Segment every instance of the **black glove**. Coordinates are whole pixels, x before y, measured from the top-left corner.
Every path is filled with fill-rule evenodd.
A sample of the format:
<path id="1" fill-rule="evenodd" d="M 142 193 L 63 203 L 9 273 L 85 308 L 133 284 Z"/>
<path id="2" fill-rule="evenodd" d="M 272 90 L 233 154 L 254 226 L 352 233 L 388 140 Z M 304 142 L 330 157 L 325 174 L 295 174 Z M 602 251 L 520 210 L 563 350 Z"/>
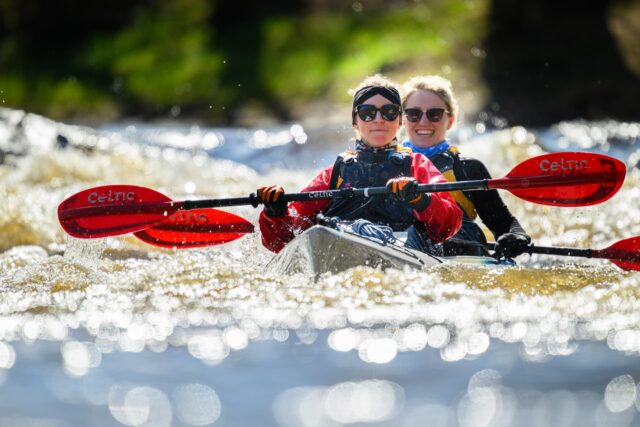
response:
<path id="1" fill-rule="evenodd" d="M 509 259 L 511 259 L 523 253 L 527 252 L 531 239 L 528 235 L 517 233 L 505 233 L 498 238 L 494 256 L 499 259 L 503 257 Z"/>
<path id="2" fill-rule="evenodd" d="M 399 178 L 394 178 L 387 181 L 386 187 L 394 199 L 407 203 L 419 212 L 427 208 L 430 202 L 430 195 L 426 193 L 421 194 L 417 193 L 418 181 L 412 177 L 397 177 Z"/>
<path id="3" fill-rule="evenodd" d="M 279 217 L 284 216 L 287 210 L 287 204 L 284 199 L 285 191 L 282 186 L 272 185 L 273 186 L 261 187 L 257 190 L 257 195 L 260 201 L 265 207 L 265 212 L 268 216 L 275 217 Z"/>

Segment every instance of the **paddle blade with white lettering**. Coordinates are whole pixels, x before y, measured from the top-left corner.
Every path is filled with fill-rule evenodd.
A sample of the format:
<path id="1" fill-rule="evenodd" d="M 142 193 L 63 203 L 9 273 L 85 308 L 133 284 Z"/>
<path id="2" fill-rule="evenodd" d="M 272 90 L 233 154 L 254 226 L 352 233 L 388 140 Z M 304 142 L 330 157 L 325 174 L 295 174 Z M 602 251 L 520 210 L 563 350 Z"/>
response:
<path id="1" fill-rule="evenodd" d="M 212 209 L 196 209 L 187 211 L 178 211 L 165 221 L 150 228 L 134 233 L 137 238 L 145 242 L 159 247 L 185 249 L 223 244 L 234 240 L 254 231 L 254 226 L 243 218 L 228 212 Z"/>
<path id="2" fill-rule="evenodd" d="M 171 215 L 183 205 L 179 202 L 174 202 L 166 196 L 151 189 L 130 185 L 111 185 L 107 186 L 96 187 L 79 192 L 65 199 L 58 207 L 58 218 L 63 229 L 72 236 L 79 238 L 95 238 L 125 234 L 145 229 L 166 220 Z"/>
<path id="3" fill-rule="evenodd" d="M 494 179 L 490 180 L 489 188 L 507 189 L 515 195 L 525 200 L 536 203 L 554 206 L 586 206 L 601 203 L 613 197 L 623 184 L 626 173 L 626 167 L 622 162 L 614 158 L 600 154 L 581 152 L 562 152 L 543 155 L 526 160 L 515 167 L 503 178 Z"/>

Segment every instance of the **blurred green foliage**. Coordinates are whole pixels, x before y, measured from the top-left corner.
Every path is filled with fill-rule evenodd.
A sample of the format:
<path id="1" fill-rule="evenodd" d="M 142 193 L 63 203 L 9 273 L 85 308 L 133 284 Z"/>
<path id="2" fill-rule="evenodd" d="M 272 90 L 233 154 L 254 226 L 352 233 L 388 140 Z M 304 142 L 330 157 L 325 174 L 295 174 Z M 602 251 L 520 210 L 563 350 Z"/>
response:
<path id="1" fill-rule="evenodd" d="M 303 106 L 319 101 L 329 104 L 348 104 L 347 91 L 367 75 L 378 73 L 400 80 L 415 74 L 443 74 L 472 97 L 482 95 L 480 68 L 484 59 L 482 41 L 486 34 L 490 0 L 285 0 L 275 3 L 253 0 L 234 3 L 227 0 L 99 0 L 81 3 L 71 0 L 52 2 L 24 2 L 20 0 L 0 0 L 0 105 L 37 112 L 57 119 L 78 120 L 112 120 L 124 117 L 152 118 L 181 117 L 200 118 L 221 123 L 238 122 L 247 111 L 267 113 L 285 121 L 309 113 Z M 620 33 L 631 27 L 620 20 Z"/>
<path id="2" fill-rule="evenodd" d="M 160 113 L 175 105 L 196 106 L 221 93 L 222 89 L 218 78 L 222 65 L 222 54 L 215 49 L 212 31 L 207 24 L 210 9 L 205 1 L 177 1 L 171 0 L 162 2 L 158 7 L 151 9 L 140 9 L 135 15 L 132 23 L 115 34 L 95 36 L 80 57 L 81 64 L 85 69 L 106 71 L 114 78 L 113 91 L 123 95 L 130 105 L 129 109 Z"/>
<path id="3" fill-rule="evenodd" d="M 415 73 L 440 72 L 443 65 L 468 69 L 475 59 L 468 52 L 482 37 L 487 0 L 452 0 L 373 2 L 330 1 L 326 3 L 303 1 L 256 15 L 251 14 L 251 4 L 238 3 L 237 8 L 248 11 L 226 17 L 217 12 L 220 2 L 201 0 L 173 0 L 120 2 L 113 5 L 113 14 L 120 14 L 111 24 L 104 17 L 105 4 L 99 13 L 89 7 L 71 7 L 67 15 L 51 16 L 52 4 L 41 10 L 35 5 L 28 6 L 13 0 L 0 0 L 0 11 L 5 17 L 0 44 L 0 90 L 2 105 L 42 113 L 57 119 L 116 119 L 123 116 L 160 117 L 183 115 L 229 122 L 245 105 L 262 106 L 262 110 L 271 109 L 285 119 L 295 115 L 295 106 L 313 100 L 344 103 L 346 90 L 367 75 L 378 72 L 400 77 Z M 42 28 L 36 23 L 63 19 L 50 26 L 55 33 L 49 39 L 47 31 L 31 33 L 27 26 Z M 83 22 L 77 37 L 73 35 L 73 22 Z"/>
<path id="4" fill-rule="evenodd" d="M 448 1 L 433 1 L 428 4 L 416 3 L 378 13 L 367 14 L 363 12 L 348 14 L 326 12 L 308 15 L 299 20 L 275 19 L 265 22 L 262 68 L 262 78 L 267 88 L 274 94 L 283 99 L 300 97 L 305 98 L 321 96 L 327 92 L 335 97 L 344 95 L 346 88 L 355 85 L 366 75 L 376 72 L 388 73 L 393 76 L 404 76 L 409 74 L 440 72 L 444 64 L 469 66 L 471 60 L 470 49 L 481 41 L 484 31 L 483 25 L 486 3 L 461 0 Z"/>

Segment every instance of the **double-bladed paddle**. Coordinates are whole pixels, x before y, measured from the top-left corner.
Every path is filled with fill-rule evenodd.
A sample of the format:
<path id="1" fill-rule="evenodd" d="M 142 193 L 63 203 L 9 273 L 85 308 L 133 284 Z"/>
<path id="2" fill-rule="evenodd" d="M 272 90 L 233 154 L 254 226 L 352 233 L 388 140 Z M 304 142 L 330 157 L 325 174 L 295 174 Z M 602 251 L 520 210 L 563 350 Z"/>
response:
<path id="1" fill-rule="evenodd" d="M 551 247 L 531 245 L 526 248 L 525 253 L 532 254 L 541 254 L 588 258 L 607 259 L 622 269 L 630 271 L 640 271 L 640 236 L 635 236 L 618 241 L 603 249 L 576 248 L 566 247 Z M 484 244 L 476 242 L 454 239 L 447 241 L 456 245 L 463 246 L 480 247 L 489 250 L 496 250 L 497 244 L 492 242 Z"/>
<path id="2" fill-rule="evenodd" d="M 555 255 L 590 258 L 607 259 L 624 270 L 629 270 L 640 271 L 640 236 L 636 236 L 619 241 L 603 249 L 586 249 L 562 247 L 557 247 L 531 246 L 527 252 L 530 253 Z"/>
<path id="3" fill-rule="evenodd" d="M 240 217 L 224 212 L 205 208 L 246 205 L 258 206 L 261 202 L 255 194 L 245 197 L 217 199 L 175 201 L 152 189 L 130 185 L 109 185 L 84 190 L 65 199 L 58 207 L 58 215 L 61 226 L 70 235 L 80 238 L 97 238 L 137 232 L 137 236 L 148 242 L 156 241 L 160 245 L 190 247 L 217 244 L 232 240 L 252 230 L 252 225 Z M 624 164 L 618 160 L 601 154 L 577 152 L 564 152 L 543 155 L 526 160 L 515 167 L 503 178 L 418 185 L 418 193 L 506 189 L 519 198 L 535 203 L 554 206 L 588 206 L 606 201 L 614 195 L 622 185 L 626 172 Z M 353 188 L 285 194 L 285 201 L 308 201 L 381 195 L 390 194 L 386 187 L 370 187 L 359 189 Z M 176 239 L 171 238 L 171 234 L 177 235 Z"/>

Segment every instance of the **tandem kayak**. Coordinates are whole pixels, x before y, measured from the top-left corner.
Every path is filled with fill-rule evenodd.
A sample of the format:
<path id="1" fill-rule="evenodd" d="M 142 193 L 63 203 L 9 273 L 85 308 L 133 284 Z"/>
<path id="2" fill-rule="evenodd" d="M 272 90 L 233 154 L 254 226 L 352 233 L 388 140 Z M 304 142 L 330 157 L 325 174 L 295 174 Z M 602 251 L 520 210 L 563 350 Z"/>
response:
<path id="1" fill-rule="evenodd" d="M 399 269 L 409 268 L 420 269 L 449 262 L 459 262 L 475 264 L 486 264 L 499 265 L 498 261 L 489 257 L 471 257 L 467 256 L 453 257 L 440 257 L 404 247 L 400 244 L 384 242 L 374 238 L 362 236 L 345 230 L 332 228 L 321 225 L 315 225 L 302 233 L 293 240 L 269 262 L 267 268 L 270 272 L 283 275 L 300 273 L 317 277 L 325 273 L 335 274 L 355 267 L 362 266 L 384 269 L 392 268 Z"/>

